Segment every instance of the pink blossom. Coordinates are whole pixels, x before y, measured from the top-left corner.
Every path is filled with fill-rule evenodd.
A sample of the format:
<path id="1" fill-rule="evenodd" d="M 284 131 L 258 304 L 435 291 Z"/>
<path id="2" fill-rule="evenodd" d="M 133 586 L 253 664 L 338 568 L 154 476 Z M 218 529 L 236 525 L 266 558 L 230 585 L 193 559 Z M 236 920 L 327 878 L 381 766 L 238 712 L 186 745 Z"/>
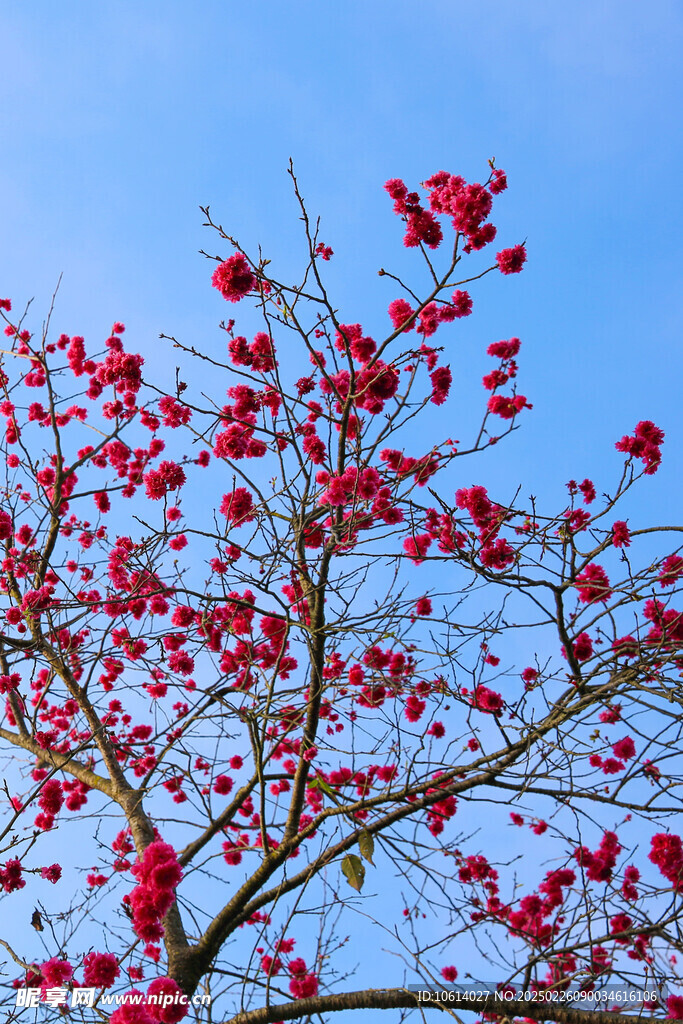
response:
<path id="1" fill-rule="evenodd" d="M 0 866 L 0 887 L 4 892 L 9 893 L 19 890 L 25 887 L 26 882 L 22 875 L 22 865 L 18 858 L 14 858 L 9 860 Z"/>
<path id="2" fill-rule="evenodd" d="M 451 300 L 454 311 L 457 318 L 461 318 L 470 315 L 472 311 L 472 300 L 470 295 L 467 291 L 455 290 L 452 295 Z"/>
<path id="3" fill-rule="evenodd" d="M 231 522 L 236 526 L 239 526 L 253 521 L 255 517 L 252 495 L 246 488 L 240 487 L 236 487 L 231 494 L 224 495 L 221 502 L 220 509 L 221 513 Z"/>
<path id="4" fill-rule="evenodd" d="M 484 685 L 479 685 L 474 690 L 470 697 L 470 705 L 478 710 L 498 716 L 502 713 L 505 705 L 502 696 Z"/>
<path id="5" fill-rule="evenodd" d="M 673 834 L 665 834 L 661 833 L 655 835 L 651 841 L 651 849 L 648 857 L 650 861 L 658 867 L 662 874 L 672 885 L 676 892 L 683 892 L 683 846 L 680 836 Z"/>
<path id="6" fill-rule="evenodd" d="M 624 760 L 630 760 L 635 757 L 636 751 L 634 741 L 630 736 L 626 736 L 612 745 L 612 750 L 615 757 Z"/>
<path id="7" fill-rule="evenodd" d="M 504 396 L 496 393 L 489 398 L 487 405 L 489 411 L 494 414 L 499 416 L 504 419 L 513 419 L 522 409 L 527 408 L 531 409 L 532 405 L 528 402 L 525 396 L 521 395 Z"/>
<path id="8" fill-rule="evenodd" d="M 665 436 L 664 432 L 651 421 L 641 421 L 637 424 L 633 436 L 624 436 L 615 445 L 616 449 L 642 461 L 644 465 L 644 473 L 650 475 L 655 473 L 661 463 L 661 447 Z"/>
<path id="9" fill-rule="evenodd" d="M 612 528 L 613 532 L 612 542 L 614 547 L 620 548 L 630 546 L 631 542 L 631 535 L 627 523 L 623 521 L 615 521 Z"/>
<path id="10" fill-rule="evenodd" d="M 583 632 L 576 637 L 573 646 L 573 652 L 578 662 L 583 662 L 589 659 L 593 652 L 593 646 L 592 641 L 587 633 Z"/>
<path id="11" fill-rule="evenodd" d="M 51 779 L 44 783 L 39 796 L 38 801 L 39 805 L 44 812 L 48 814 L 55 815 L 59 812 L 63 802 L 62 788 L 60 782 L 55 779 Z"/>
<path id="12" fill-rule="evenodd" d="M 300 957 L 290 961 L 288 968 L 291 978 L 289 985 L 289 990 L 295 999 L 303 999 L 317 994 L 318 990 L 318 980 L 315 974 L 309 971 L 304 960 Z"/>
<path id="13" fill-rule="evenodd" d="M 489 185 L 489 190 L 494 194 L 498 194 L 507 189 L 507 181 L 506 172 L 501 169 L 497 168 L 492 171 L 491 178 L 492 179 Z"/>
<path id="14" fill-rule="evenodd" d="M 519 338 L 514 337 L 508 340 L 503 340 L 490 344 L 487 349 L 487 355 L 505 360 L 513 359 L 520 352 L 521 343 Z"/>
<path id="15" fill-rule="evenodd" d="M 109 1024 L 154 1024 L 154 1020 L 147 1009 L 143 995 L 139 990 L 133 989 L 123 994 L 121 1003 L 111 1015 Z"/>
<path id="16" fill-rule="evenodd" d="M 501 272 L 507 275 L 520 272 L 527 258 L 526 247 L 522 244 L 503 250 L 496 254 L 496 261 Z"/>
<path id="17" fill-rule="evenodd" d="M 400 298 L 391 302 L 388 308 L 389 315 L 395 330 L 402 329 L 406 331 L 412 330 L 415 326 L 415 319 L 407 327 L 403 326 L 409 318 L 413 316 L 414 310 L 406 300 Z"/>
<path id="18" fill-rule="evenodd" d="M 65 983 L 69 981 L 73 975 L 73 967 L 66 961 L 54 957 L 40 965 L 40 972 L 45 986 L 52 987 L 50 986 L 60 987 Z"/>
<path id="19" fill-rule="evenodd" d="M 420 719 L 426 708 L 426 702 L 419 699 L 416 695 L 412 695 L 407 699 L 404 711 L 406 719 L 410 722 L 416 722 Z"/>
<path id="20" fill-rule="evenodd" d="M 231 302 L 238 302 L 256 286 L 256 278 L 243 254 L 235 253 L 229 259 L 218 265 L 212 276 L 212 284 L 223 296 L 227 300 Z"/>
<path id="21" fill-rule="evenodd" d="M 592 881 L 607 882 L 611 880 L 617 857 L 621 850 L 616 834 L 607 830 L 603 835 L 599 848 L 596 852 L 592 852 L 585 847 L 579 847 L 573 852 L 578 864 L 585 869 L 587 878 Z"/>
<path id="22" fill-rule="evenodd" d="M 151 982 L 147 991 L 147 1009 L 151 1017 L 160 1024 L 176 1024 L 186 1016 L 189 1006 L 189 1001 L 175 981 L 168 977 L 155 979 Z"/>
<path id="23" fill-rule="evenodd" d="M 579 599 L 585 603 L 606 602 L 613 593 L 605 570 L 595 563 L 589 563 L 582 572 L 576 576 L 576 581 Z"/>
<path id="24" fill-rule="evenodd" d="M 432 384 L 432 389 L 431 402 L 436 405 L 441 405 L 445 403 L 449 393 L 452 381 L 452 375 L 449 366 L 440 366 L 431 373 L 430 377 Z"/>
<path id="25" fill-rule="evenodd" d="M 47 866 L 41 868 L 41 877 L 55 884 L 61 879 L 62 869 L 59 864 L 55 863 L 53 865 Z"/>
<path id="26" fill-rule="evenodd" d="M 662 587 L 674 585 L 680 578 L 683 574 L 683 557 L 676 555 L 670 555 L 663 560 L 660 565 L 659 582 Z"/>
<path id="27" fill-rule="evenodd" d="M 84 962 L 83 980 L 85 985 L 100 988 L 108 988 L 112 986 L 121 973 L 117 959 L 113 954 L 92 952 L 86 955 Z"/>
<path id="28" fill-rule="evenodd" d="M 417 566 L 423 562 L 427 552 L 432 542 L 432 538 L 427 534 L 420 534 L 405 538 L 403 542 L 403 548 L 406 553 Z"/>
<path id="29" fill-rule="evenodd" d="M 668 997 L 666 1005 L 668 1019 L 677 1020 L 683 1020 L 683 995 L 672 995 Z"/>

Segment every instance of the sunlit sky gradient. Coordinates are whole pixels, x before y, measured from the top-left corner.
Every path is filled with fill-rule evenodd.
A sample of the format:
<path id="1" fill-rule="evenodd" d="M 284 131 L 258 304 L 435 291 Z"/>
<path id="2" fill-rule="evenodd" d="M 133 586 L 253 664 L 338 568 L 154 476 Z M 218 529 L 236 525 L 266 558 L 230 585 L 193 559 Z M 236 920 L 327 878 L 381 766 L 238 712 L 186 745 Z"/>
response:
<path id="1" fill-rule="evenodd" d="M 677 2 L 658 0 L 646 8 L 636 0 L 583 0 L 573 3 L 434 0 L 427 7 L 399 0 L 237 3 L 175 0 L 9 3 L 4 4 L 3 40 L 0 291 L 20 305 L 33 296 L 38 323 L 60 273 L 64 274 L 54 326 L 99 342 L 114 319 L 122 319 L 148 362 L 162 356 L 156 339 L 161 330 L 200 344 L 220 344 L 214 326 L 226 310 L 209 285 L 209 266 L 196 251 L 213 245 L 197 206 L 206 202 L 246 247 L 261 242 L 293 281 L 302 248 L 285 166 L 292 155 L 311 209 L 323 214 L 324 237 L 337 253 L 330 273 L 344 318 L 380 335 L 391 294 L 374 275 L 380 265 L 405 265 L 398 227 L 380 185 L 393 175 L 415 184 L 441 167 L 480 181 L 491 155 L 508 171 L 510 187 L 493 212 L 503 244 L 528 239 L 529 263 L 520 278 L 489 278 L 474 294 L 476 315 L 460 327 L 451 361 L 465 407 L 474 397 L 488 341 L 517 334 L 523 341 L 520 388 L 536 405 L 524 426 L 494 464 L 506 486 L 539 492 L 551 474 L 559 490 L 569 476 L 617 472 L 611 444 L 639 418 L 653 417 L 667 432 L 665 467 L 648 492 L 659 504 L 680 476 L 683 426 L 678 392 L 681 202 L 680 70 L 683 12 Z"/>

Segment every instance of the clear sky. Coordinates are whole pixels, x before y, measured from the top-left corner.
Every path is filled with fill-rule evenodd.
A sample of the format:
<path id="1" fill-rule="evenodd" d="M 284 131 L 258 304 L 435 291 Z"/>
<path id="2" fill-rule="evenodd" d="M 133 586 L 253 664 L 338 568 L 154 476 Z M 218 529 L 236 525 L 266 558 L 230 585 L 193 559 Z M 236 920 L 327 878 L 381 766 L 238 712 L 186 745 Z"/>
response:
<path id="1" fill-rule="evenodd" d="M 522 337 L 519 388 L 535 404 L 521 431 L 465 473 L 460 486 L 485 481 L 502 501 L 521 483 L 523 494 L 541 493 L 557 512 L 567 478 L 593 476 L 600 488 L 613 485 L 620 463 L 612 444 L 641 418 L 653 418 L 667 433 L 662 470 L 645 486 L 639 511 L 652 520 L 673 519 L 683 503 L 683 417 L 681 397 L 681 67 L 683 7 L 675 0 L 524 0 L 362 0 L 258 0 L 251 4 L 219 0 L 4 0 L 2 31 L 0 206 L 0 292 L 19 307 L 35 296 L 34 326 L 41 321 L 60 273 L 64 275 L 54 321 L 57 331 L 84 334 L 94 350 L 115 319 L 128 324 L 127 344 L 161 371 L 167 359 L 157 336 L 164 331 L 199 347 L 221 344 L 215 324 L 225 315 L 225 303 L 210 286 L 211 267 L 197 250 L 217 244 L 203 227 L 198 205 L 210 203 L 216 217 L 252 251 L 259 241 L 293 280 L 301 247 L 286 166 L 292 156 L 311 210 L 323 216 L 323 237 L 337 254 L 329 269 L 345 323 L 359 321 L 377 337 L 387 325 L 385 306 L 395 297 L 375 275 L 379 266 L 409 265 L 382 182 L 398 175 L 413 186 L 440 168 L 481 181 L 489 156 L 508 172 L 510 189 L 497 201 L 493 218 L 504 246 L 527 239 L 529 262 L 519 277 L 491 276 L 472 290 L 476 315 L 457 325 L 451 362 L 456 380 L 452 435 L 484 400 L 478 378 L 489 369 L 484 347 L 499 338 Z"/>
<path id="2" fill-rule="evenodd" d="M 115 318 L 124 320 L 148 362 L 159 356 L 160 331 L 209 345 L 225 306 L 209 285 L 209 266 L 196 251 L 215 242 L 202 227 L 198 205 L 207 203 L 246 246 L 262 241 L 268 253 L 296 266 L 296 218 L 284 167 L 292 155 L 311 209 L 323 214 L 326 240 L 335 248 L 339 302 L 345 319 L 380 334 L 390 295 L 374 275 L 379 266 L 400 258 L 400 232 L 381 187 L 386 178 L 398 175 L 415 184 L 440 167 L 479 181 L 492 155 L 509 173 L 510 189 L 498 203 L 494 219 L 505 245 L 528 238 L 529 262 L 521 277 L 489 280 L 474 293 L 476 314 L 462 326 L 452 362 L 465 408 L 486 362 L 482 352 L 489 341 L 518 334 L 523 340 L 520 388 L 536 405 L 523 430 L 487 467 L 509 486 L 539 493 L 553 478 L 559 489 L 569 476 L 617 472 L 611 444 L 644 416 L 660 421 L 668 436 L 664 468 L 647 493 L 659 503 L 680 478 L 683 424 L 677 387 L 681 314 L 680 98 L 683 9 L 672 0 L 580 0 L 568 5 L 529 0 L 434 0 L 426 6 L 401 0 L 233 3 L 228 0 L 102 0 L 6 1 L 3 7 L 2 137 L 4 157 L 0 165 L 0 290 L 19 305 L 33 296 L 38 320 L 61 272 L 65 273 L 54 325 L 99 341 Z"/>
<path id="3" fill-rule="evenodd" d="M 114 319 L 123 319 L 149 362 L 159 353 L 159 331 L 209 343 L 225 307 L 208 285 L 209 266 L 196 251 L 215 242 L 202 227 L 198 204 L 210 203 L 215 213 L 247 246 L 262 241 L 268 253 L 296 265 L 296 219 L 284 167 L 292 155 L 312 210 L 324 214 L 325 237 L 335 250 L 339 301 L 347 322 L 361 319 L 372 334 L 392 295 L 379 289 L 375 270 L 400 254 L 400 232 L 380 185 L 392 175 L 416 184 L 440 167 L 479 181 L 490 155 L 509 173 L 510 189 L 498 203 L 494 220 L 506 245 L 528 238 L 529 262 L 521 277 L 490 280 L 474 293 L 476 313 L 462 330 L 452 358 L 465 403 L 486 364 L 482 349 L 492 340 L 517 334 L 524 342 L 520 387 L 536 407 L 501 459 L 502 480 L 538 492 L 552 471 L 561 486 L 570 475 L 598 474 L 602 465 L 616 467 L 610 445 L 639 418 L 652 417 L 668 432 L 665 466 L 649 493 L 659 501 L 680 476 L 683 423 L 677 390 L 681 313 L 680 97 L 683 9 L 671 0 L 580 0 L 574 3 L 436 0 L 425 6 L 400 0 L 232 3 L 227 0 L 66 1 L 5 2 L 3 29 L 0 291 L 19 304 L 35 295 L 36 317 L 42 315 L 60 272 L 64 273 L 55 326 L 99 340 Z"/>

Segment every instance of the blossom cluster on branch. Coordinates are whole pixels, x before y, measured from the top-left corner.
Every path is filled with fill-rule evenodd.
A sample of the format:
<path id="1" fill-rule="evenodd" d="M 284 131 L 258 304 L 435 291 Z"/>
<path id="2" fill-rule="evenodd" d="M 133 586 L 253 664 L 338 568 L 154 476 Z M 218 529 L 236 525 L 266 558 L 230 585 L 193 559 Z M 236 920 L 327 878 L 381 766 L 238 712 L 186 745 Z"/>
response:
<path id="1" fill-rule="evenodd" d="M 240 335 L 232 318 L 221 324 L 221 343 L 201 349 L 167 337 L 190 379 L 199 367 L 200 386 L 150 370 L 117 321 L 98 352 L 79 335 L 32 333 L 7 299 L 0 300 L 6 340 L 0 373 L 4 477 L 0 513 L 0 742 L 10 763 L 0 848 L 0 886 L 6 906 L 43 886 L 61 910 L 35 912 L 52 956 L 13 947 L 16 991 L 90 988 L 130 995 L 111 1016 L 112 1024 L 174 1024 L 193 1009 L 186 998 L 205 990 L 242 1024 L 381 1003 L 349 991 L 345 936 L 383 927 L 368 890 L 378 894 L 395 948 L 425 984 L 480 972 L 539 991 L 579 983 L 586 992 L 617 978 L 672 986 L 663 1015 L 682 1016 L 677 963 L 683 852 L 673 816 L 679 812 L 683 559 L 677 528 L 631 521 L 628 492 L 661 466 L 664 431 L 645 418 L 615 444 L 615 485 L 569 480 L 567 499 L 554 512 L 492 492 L 469 471 L 470 460 L 515 432 L 534 406 L 517 388 L 522 341 L 517 336 L 482 343 L 478 421 L 452 427 L 460 320 L 473 314 L 475 282 L 487 274 L 517 275 L 527 262 L 523 243 L 484 256 L 498 234 L 489 217 L 508 179 L 492 162 L 483 185 L 440 170 L 424 182 L 424 197 L 397 178 L 385 183 L 407 246 L 426 267 L 428 284 L 423 293 L 382 268 L 382 314 L 371 328 L 339 314 L 325 284 L 325 267 L 335 255 L 309 216 L 292 173 L 309 255 L 297 284 L 286 284 L 205 214 L 228 253 L 213 257 L 212 286 L 253 325 Z M 62 841 L 83 817 L 99 822 L 92 845 L 57 858 Z M 387 989 L 382 1007 L 406 1007 L 406 991 Z M 64 942 L 41 921 L 69 920 Z"/>

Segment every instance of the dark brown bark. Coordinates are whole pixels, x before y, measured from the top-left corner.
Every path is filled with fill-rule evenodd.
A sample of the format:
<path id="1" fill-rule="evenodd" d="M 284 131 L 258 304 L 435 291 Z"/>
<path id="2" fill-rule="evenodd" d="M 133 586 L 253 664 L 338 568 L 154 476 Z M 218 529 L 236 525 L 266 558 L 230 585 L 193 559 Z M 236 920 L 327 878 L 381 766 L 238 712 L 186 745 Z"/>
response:
<path id="1" fill-rule="evenodd" d="M 458 1017 L 464 1012 L 481 1014 L 496 1013 L 496 1019 L 519 1016 L 538 1021 L 552 1021 L 558 1024 L 633 1024 L 644 1015 L 614 1013 L 597 1009 L 593 1010 L 582 1009 L 560 1003 L 536 1003 L 518 1000 L 503 1003 L 491 996 L 475 1000 L 463 998 L 459 1001 L 420 1000 L 417 993 L 400 988 L 390 989 L 373 989 L 312 997 L 242 1012 L 230 1018 L 225 1024 L 272 1024 L 277 1021 L 302 1019 L 314 1014 L 334 1013 L 345 1010 L 419 1008 L 423 1010 L 437 1010 Z M 647 1015 L 647 1020 L 656 1023 L 665 1019 Z"/>

